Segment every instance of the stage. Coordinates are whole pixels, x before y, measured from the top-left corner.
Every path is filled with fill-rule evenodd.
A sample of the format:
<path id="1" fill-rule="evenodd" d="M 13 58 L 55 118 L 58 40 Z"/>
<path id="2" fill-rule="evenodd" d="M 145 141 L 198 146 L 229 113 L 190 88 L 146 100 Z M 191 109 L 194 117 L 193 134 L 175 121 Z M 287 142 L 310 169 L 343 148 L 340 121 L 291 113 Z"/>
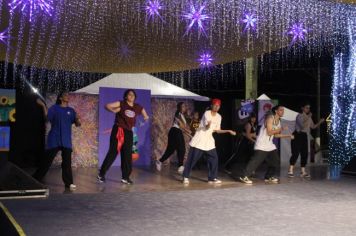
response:
<path id="1" fill-rule="evenodd" d="M 259 180 L 252 186 L 245 186 L 220 173 L 223 184 L 219 186 L 210 185 L 206 181 L 206 172 L 202 170 L 193 171 L 193 177 L 189 186 L 184 186 L 179 180 L 179 175 L 174 172 L 175 168 L 165 168 L 161 174 L 147 169 L 135 169 L 133 176 L 135 184 L 130 186 L 120 184 L 120 172 L 118 168 L 111 169 L 105 184 L 96 183 L 96 169 L 74 169 L 76 183 L 78 187 L 77 191 L 72 193 L 64 191 L 60 176 L 60 169 L 52 169 L 46 178 L 46 182 L 50 189 L 50 195 L 48 199 L 36 200 L 7 200 L 3 202 L 27 235 L 109 235 L 271 235 L 356 235 L 356 222 L 355 178 L 344 176 L 338 180 L 330 180 L 327 166 L 313 166 L 311 170 L 312 180 L 304 180 L 297 177 L 292 180 L 281 178 L 281 184 L 273 185 L 267 185 Z"/>

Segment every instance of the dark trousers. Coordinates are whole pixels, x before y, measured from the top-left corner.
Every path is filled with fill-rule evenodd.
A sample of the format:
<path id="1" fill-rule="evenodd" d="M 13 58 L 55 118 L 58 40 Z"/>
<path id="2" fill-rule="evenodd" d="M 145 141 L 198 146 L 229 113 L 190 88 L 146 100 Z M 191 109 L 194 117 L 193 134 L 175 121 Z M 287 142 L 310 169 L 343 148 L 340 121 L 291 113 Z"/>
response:
<path id="1" fill-rule="evenodd" d="M 250 177 L 253 172 L 255 172 L 258 167 L 265 161 L 267 162 L 268 166 L 268 167 L 267 171 L 265 175 L 265 179 L 267 179 L 275 176 L 277 170 L 280 162 L 279 157 L 277 150 L 269 151 L 254 150 L 254 155 L 253 155 L 248 163 L 244 173 L 244 176 L 246 176 Z"/>
<path id="2" fill-rule="evenodd" d="M 159 161 L 162 162 L 166 161 L 175 151 L 177 152 L 178 160 L 178 165 L 182 167 L 184 159 L 185 151 L 185 142 L 183 134 L 183 132 L 179 129 L 175 127 L 172 127 L 169 132 L 168 135 L 168 144 L 165 152 Z"/>
<path id="3" fill-rule="evenodd" d="M 300 154 L 301 158 L 301 167 L 305 167 L 307 163 L 308 155 L 308 138 L 307 133 L 301 132 L 294 132 L 295 139 L 291 140 L 291 147 L 292 155 L 290 159 L 290 165 L 295 165 Z"/>
<path id="4" fill-rule="evenodd" d="M 217 149 L 211 149 L 213 150 L 206 151 L 192 147 L 190 147 L 188 158 L 185 164 L 184 172 L 183 173 L 183 177 L 188 178 L 190 177 L 190 173 L 192 169 L 199 159 L 204 155 L 207 157 L 208 169 L 208 180 L 211 181 L 217 178 L 218 168 L 218 156 L 216 150 Z"/>
<path id="5" fill-rule="evenodd" d="M 133 132 L 129 130 L 124 130 L 124 140 L 123 144 L 121 148 L 121 162 L 122 178 L 126 180 L 130 178 L 129 177 L 132 171 L 132 156 L 133 136 Z M 100 176 L 104 176 L 115 160 L 118 154 L 117 146 L 118 142 L 117 138 L 118 126 L 115 124 L 112 129 L 110 137 L 110 144 L 108 152 L 100 169 Z"/>
<path id="6" fill-rule="evenodd" d="M 61 147 L 56 147 L 58 148 L 54 148 L 46 150 L 45 154 L 45 158 L 40 162 L 40 166 L 34 174 L 33 177 L 39 181 L 41 181 L 48 171 L 54 159 L 59 151 L 61 151 L 62 159 L 62 165 L 61 163 L 62 171 L 62 178 L 65 185 L 68 186 L 71 184 L 73 184 L 73 180 L 71 164 L 71 157 L 72 149 Z"/>

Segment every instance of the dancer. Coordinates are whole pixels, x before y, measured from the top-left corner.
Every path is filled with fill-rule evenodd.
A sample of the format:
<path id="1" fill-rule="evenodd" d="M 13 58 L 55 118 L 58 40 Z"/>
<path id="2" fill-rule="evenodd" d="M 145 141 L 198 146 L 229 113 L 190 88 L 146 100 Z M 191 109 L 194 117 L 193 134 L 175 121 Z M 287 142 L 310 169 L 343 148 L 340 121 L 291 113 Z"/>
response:
<path id="1" fill-rule="evenodd" d="M 81 126 L 80 118 L 74 109 L 68 106 L 69 102 L 69 98 L 68 93 L 60 93 L 57 98 L 56 104 L 51 107 L 47 110 L 47 108 L 43 101 L 37 98 L 37 103 L 43 108 L 44 114 L 51 126 L 47 139 L 47 146 L 45 154 L 45 159 L 41 161 L 40 166 L 34 174 L 33 177 L 39 181 L 41 181 L 48 171 L 55 157 L 59 151 L 61 151 L 62 157 L 62 178 L 66 188 L 72 190 L 76 190 L 76 185 L 73 184 L 73 180 L 71 164 L 72 143 L 71 134 L 72 124 L 78 127 Z"/>
<path id="2" fill-rule="evenodd" d="M 112 128 L 110 139 L 110 144 L 109 149 L 100 169 L 99 176 L 98 174 L 97 178 L 99 182 L 105 182 L 105 175 L 108 170 L 111 166 L 115 160 L 119 151 L 121 154 L 121 162 L 122 178 L 121 182 L 125 184 L 133 184 L 133 181 L 129 178 L 132 171 L 132 157 L 133 135 L 132 129 L 135 125 L 136 121 L 136 117 L 140 114 L 142 114 L 145 121 L 149 119 L 149 118 L 144 108 L 135 102 L 136 98 L 137 98 L 136 93 L 133 89 L 127 89 L 124 94 L 123 101 L 118 101 L 106 104 L 105 108 L 109 111 L 116 114 L 115 122 Z"/>
<path id="3" fill-rule="evenodd" d="M 279 179 L 275 175 L 276 170 L 279 164 L 279 157 L 276 146 L 273 142 L 273 138 L 289 138 L 293 139 L 295 136 L 288 134 L 281 134 L 282 128 L 281 129 L 280 119 L 284 113 L 284 107 L 280 105 L 276 105 L 272 110 L 272 114 L 266 114 L 265 120 L 257 137 L 256 142 L 254 148 L 255 149 L 254 154 L 248 164 L 244 171 L 244 177 L 239 177 L 240 181 L 246 184 L 251 184 L 253 183 L 249 178 L 254 171 L 265 161 L 266 161 L 268 165 L 268 169 L 265 175 L 265 183 L 278 183 Z"/>
<path id="4" fill-rule="evenodd" d="M 256 140 L 257 122 L 256 114 L 252 112 L 249 116 L 247 123 L 244 125 L 243 136 L 241 137 L 241 141 L 237 143 L 237 146 L 234 153 L 225 164 L 225 169 L 224 171 L 229 174 L 231 174 L 234 172 L 241 172 L 241 169 L 242 169 L 246 166 L 254 152 L 254 145 Z M 234 164 L 238 162 L 238 166 Z M 240 171 L 237 171 L 238 168 Z"/>
<path id="5" fill-rule="evenodd" d="M 194 136 L 196 132 L 199 127 L 200 123 L 200 119 L 199 112 L 197 111 L 195 111 L 193 115 L 193 117 L 190 123 L 191 135 Z"/>
<path id="6" fill-rule="evenodd" d="M 294 167 L 299 155 L 301 156 L 301 177 L 310 178 L 310 175 L 306 172 L 306 168 L 308 156 L 308 135 L 310 135 L 310 129 L 315 129 L 321 125 L 325 121 L 326 120 L 322 119 L 315 125 L 312 119 L 312 114 L 310 111 L 310 103 L 304 103 L 302 107 L 302 112 L 296 117 L 295 131 L 294 133 L 295 139 L 291 141 L 291 145 L 292 155 L 290 159 L 290 165 L 288 173 L 288 177 L 293 178 L 294 176 Z"/>
<path id="7" fill-rule="evenodd" d="M 169 131 L 168 136 L 168 144 L 165 152 L 162 157 L 158 160 L 156 160 L 156 169 L 161 172 L 162 163 L 166 161 L 176 150 L 178 159 L 178 173 L 182 174 L 184 169 L 183 163 L 185 154 L 185 140 L 183 134 L 184 133 L 190 136 L 191 132 L 187 126 L 186 118 L 185 117 L 187 110 L 187 108 L 184 102 L 179 102 L 177 105 L 177 109 L 175 113 L 174 118 L 173 125 Z"/>
<path id="8" fill-rule="evenodd" d="M 189 184 L 189 179 L 191 170 L 199 159 L 204 155 L 206 155 L 208 159 L 208 183 L 214 183 L 219 184 L 222 182 L 217 178 L 218 170 L 218 158 L 215 145 L 215 141 L 213 137 L 213 133 L 215 132 L 219 134 L 228 133 L 232 135 L 236 135 L 236 132 L 229 130 L 220 130 L 222 116 L 218 114 L 221 104 L 221 100 L 217 99 L 212 100 L 211 110 L 206 111 L 203 116 L 198 129 L 190 143 L 190 148 L 187 161 L 186 161 L 184 170 L 183 175 L 183 184 Z"/>

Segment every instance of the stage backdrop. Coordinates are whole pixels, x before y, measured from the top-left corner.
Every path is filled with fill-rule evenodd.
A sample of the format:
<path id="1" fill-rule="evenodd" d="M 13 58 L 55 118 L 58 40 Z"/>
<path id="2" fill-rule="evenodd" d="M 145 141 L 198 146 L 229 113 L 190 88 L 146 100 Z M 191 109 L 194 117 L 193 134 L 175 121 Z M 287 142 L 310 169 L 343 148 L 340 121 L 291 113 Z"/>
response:
<path id="1" fill-rule="evenodd" d="M 72 131 L 73 131 L 72 138 L 73 143 L 72 166 L 74 167 L 98 167 L 98 138 L 99 134 L 98 130 L 99 118 L 98 112 L 99 104 L 99 95 L 80 94 L 70 93 L 70 106 L 74 108 L 80 116 L 82 121 L 82 126 L 77 128 L 73 126 Z M 151 133 L 150 137 L 152 143 L 151 148 L 148 153 L 153 160 L 161 157 L 166 148 L 168 137 L 168 133 L 173 121 L 173 115 L 176 110 L 176 104 L 181 101 L 186 102 L 191 113 L 194 109 L 194 102 L 191 100 L 184 100 L 169 98 L 151 98 L 152 108 L 152 114 L 150 118 L 151 126 Z M 53 94 L 46 97 L 46 102 L 49 107 L 54 104 L 57 96 Z M 60 152 L 54 162 L 53 167 L 59 167 L 61 163 Z M 113 118 L 109 122 L 108 127 L 110 130 L 113 123 Z M 186 146 L 188 150 L 189 139 L 185 136 L 187 144 Z M 51 125 L 47 124 L 47 133 L 49 130 Z M 176 159 L 175 154 L 173 155 L 172 160 Z"/>
<path id="2" fill-rule="evenodd" d="M 109 147 L 109 143 L 111 130 L 114 123 L 115 118 L 115 114 L 110 112 L 105 109 L 105 104 L 110 103 L 116 101 L 123 101 L 123 95 L 126 89 L 110 88 L 105 88 L 101 87 L 99 91 L 99 165 L 101 165 L 104 159 Z M 134 145 L 137 141 L 136 146 L 138 149 L 138 154 L 133 155 L 134 160 L 134 164 L 138 166 L 146 166 L 151 164 L 151 136 L 150 125 L 151 121 L 145 122 L 142 116 L 138 115 L 136 122 L 136 125 L 133 130 L 134 132 Z M 144 107 L 149 116 L 152 117 L 151 106 L 151 94 L 150 90 L 145 90 L 135 89 L 137 96 L 136 103 L 137 103 Z M 118 156 L 113 165 L 118 167 L 120 164 L 120 156 Z"/>
<path id="3" fill-rule="evenodd" d="M 81 118 L 82 123 L 81 127 L 75 127 L 73 124 L 72 131 L 72 141 L 73 145 L 72 164 L 73 167 L 97 167 L 98 163 L 98 95 L 76 94 L 71 93 L 69 96 L 69 106 L 75 109 Z M 46 102 L 48 107 L 52 106 L 56 100 L 56 95 L 50 95 L 46 97 Z M 54 166 L 60 166 L 61 162 L 60 152 L 56 158 L 54 162 Z M 51 124 L 47 123 L 46 133 L 48 133 L 50 129 L 50 125 Z"/>

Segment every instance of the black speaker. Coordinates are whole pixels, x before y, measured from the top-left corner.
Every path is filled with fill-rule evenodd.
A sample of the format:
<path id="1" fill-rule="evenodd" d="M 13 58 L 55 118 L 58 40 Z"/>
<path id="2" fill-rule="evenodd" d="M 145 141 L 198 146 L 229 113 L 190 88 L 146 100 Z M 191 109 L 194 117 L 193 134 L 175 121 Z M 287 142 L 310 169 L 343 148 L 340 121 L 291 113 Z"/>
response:
<path id="1" fill-rule="evenodd" d="M 21 169 L 12 163 L 8 161 L 6 162 L 1 162 L 0 169 L 0 199 L 28 198 L 43 198 L 48 197 L 49 191 L 47 187 L 40 183 L 31 176 Z"/>

